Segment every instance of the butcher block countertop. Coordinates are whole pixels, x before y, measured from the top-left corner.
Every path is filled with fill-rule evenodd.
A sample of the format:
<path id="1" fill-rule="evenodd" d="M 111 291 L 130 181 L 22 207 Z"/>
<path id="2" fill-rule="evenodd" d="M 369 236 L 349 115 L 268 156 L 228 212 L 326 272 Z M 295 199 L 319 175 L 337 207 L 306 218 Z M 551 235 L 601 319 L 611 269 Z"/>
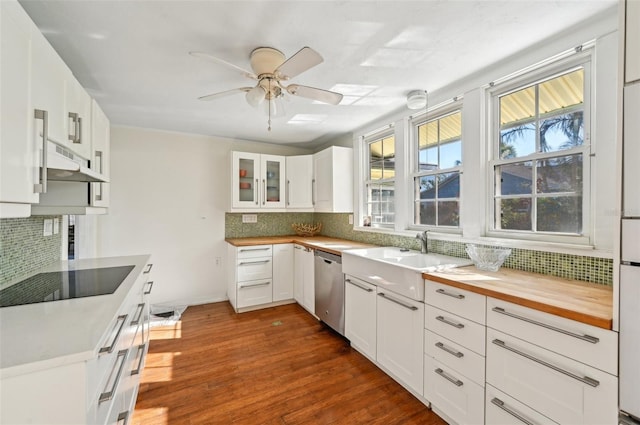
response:
<path id="1" fill-rule="evenodd" d="M 442 272 L 424 273 L 423 278 L 445 284 L 538 310 L 606 329 L 612 330 L 613 298 L 612 288 L 608 286 L 561 278 L 522 271 L 502 268 L 497 272 L 482 272 L 471 265 Z"/>
<path id="2" fill-rule="evenodd" d="M 230 238 L 224 239 L 230 244 L 237 247 L 246 246 L 250 246 L 268 244 L 277 244 L 294 243 L 338 255 L 341 255 L 342 251 L 348 249 L 365 248 L 375 246 L 375 245 L 368 244 L 347 240 L 322 236 L 316 236 L 308 237 L 292 235 L 286 236 L 249 237 L 245 238 Z"/>

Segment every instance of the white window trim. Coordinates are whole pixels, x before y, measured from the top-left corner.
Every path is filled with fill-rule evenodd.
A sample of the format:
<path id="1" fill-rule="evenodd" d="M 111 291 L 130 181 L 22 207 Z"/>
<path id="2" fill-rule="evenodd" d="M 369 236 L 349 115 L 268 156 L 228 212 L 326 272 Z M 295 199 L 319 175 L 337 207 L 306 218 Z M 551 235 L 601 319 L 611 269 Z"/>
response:
<path id="1" fill-rule="evenodd" d="M 396 157 L 396 167 L 393 178 L 381 179 L 373 181 L 369 177 L 369 168 L 370 164 L 369 151 L 368 147 L 370 143 L 380 140 L 395 134 L 395 130 L 396 126 L 392 123 L 384 126 L 368 133 L 360 138 L 360 147 L 362 148 L 361 161 L 361 186 L 359 191 L 360 195 L 360 208 L 362 209 L 360 223 L 366 217 L 368 212 L 367 203 L 368 198 L 367 187 L 368 184 L 394 182 L 394 200 L 395 196 L 398 191 L 398 166 L 397 149 L 398 145 L 397 138 L 394 137 L 394 146 Z M 398 211 L 394 212 L 394 222 L 387 224 L 371 222 L 370 226 L 361 225 L 363 229 L 369 229 L 392 230 L 396 228 L 398 220 Z"/>
<path id="2" fill-rule="evenodd" d="M 593 94 L 595 90 L 595 79 L 593 74 L 594 54 L 594 48 L 589 48 L 551 63 L 547 61 L 526 73 L 520 74 L 512 79 L 506 80 L 497 85 L 493 84 L 487 89 L 486 97 L 487 127 L 488 132 L 486 138 L 488 150 L 487 172 L 487 203 L 485 235 L 490 238 L 513 239 L 588 246 L 593 244 L 592 238 L 594 225 L 592 212 L 591 193 L 594 189 L 591 177 L 591 165 L 592 155 L 591 136 L 593 132 L 592 118 L 594 109 Z M 584 144 L 580 147 L 548 154 L 553 157 L 583 153 L 583 197 L 582 201 L 583 221 L 583 231 L 581 235 L 494 229 L 495 214 L 495 165 L 513 162 L 499 159 L 495 156 L 499 149 L 499 125 L 498 120 L 499 96 L 504 95 L 524 87 L 568 72 L 573 68 L 577 68 L 584 67 L 584 78 L 588 85 L 584 95 L 584 120 L 585 124 L 584 137 Z M 540 158 L 540 153 L 517 158 L 518 163 Z"/>
<path id="3" fill-rule="evenodd" d="M 407 128 L 409 136 L 409 140 L 408 165 L 410 165 L 411 172 L 405 180 L 410 206 L 406 219 L 407 223 L 406 230 L 420 231 L 427 230 L 431 230 L 444 233 L 462 234 L 462 225 L 463 221 L 462 214 L 463 192 L 462 176 L 465 162 L 464 157 L 464 134 L 461 134 L 462 148 L 462 166 L 439 170 L 435 173 L 431 172 L 422 172 L 418 170 L 418 146 L 419 142 L 417 134 L 417 127 L 427 122 L 436 120 L 460 111 L 462 121 L 464 120 L 463 103 L 463 96 L 458 96 L 448 101 L 435 106 L 424 113 L 414 116 L 409 117 L 407 121 Z M 446 173 L 451 172 L 460 172 L 460 180 L 459 209 L 460 217 L 458 226 L 447 226 L 416 224 L 414 214 L 414 181 L 418 176 Z"/>

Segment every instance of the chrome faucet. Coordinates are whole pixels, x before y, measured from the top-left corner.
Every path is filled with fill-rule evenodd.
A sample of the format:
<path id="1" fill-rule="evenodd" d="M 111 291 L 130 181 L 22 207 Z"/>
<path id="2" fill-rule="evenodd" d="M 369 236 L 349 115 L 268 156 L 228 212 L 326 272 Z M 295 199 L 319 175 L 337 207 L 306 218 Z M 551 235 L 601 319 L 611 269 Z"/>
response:
<path id="1" fill-rule="evenodd" d="M 421 252 L 425 254 L 428 253 L 428 230 L 426 230 L 421 233 L 416 234 L 416 239 L 419 239 L 421 243 Z"/>

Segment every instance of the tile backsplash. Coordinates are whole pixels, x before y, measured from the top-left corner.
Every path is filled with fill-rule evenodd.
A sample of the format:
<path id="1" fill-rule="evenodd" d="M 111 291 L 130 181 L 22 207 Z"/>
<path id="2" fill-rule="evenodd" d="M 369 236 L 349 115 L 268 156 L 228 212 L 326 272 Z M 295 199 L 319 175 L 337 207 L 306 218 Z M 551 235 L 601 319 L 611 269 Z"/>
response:
<path id="1" fill-rule="evenodd" d="M 60 260 L 62 236 L 61 232 L 50 236 L 43 236 L 44 219 L 52 219 L 57 217 L 51 217 L 37 216 L 39 217 L 0 219 L 0 289 L 17 278 L 25 277 L 41 267 Z"/>
<path id="2" fill-rule="evenodd" d="M 371 232 L 355 231 L 349 221 L 349 214 L 335 213 L 258 213 L 258 223 L 242 223 L 242 214 L 226 213 L 225 236 L 229 238 L 281 235 L 292 235 L 291 223 L 314 223 L 321 222 L 323 226 L 321 235 L 345 239 L 382 246 L 395 246 L 413 249 L 420 249 L 419 241 L 413 237 L 402 236 Z M 512 253 L 506 260 L 503 267 L 607 285 L 611 285 L 613 280 L 613 260 L 609 259 L 515 248 L 512 248 Z M 465 243 L 461 242 L 433 240 L 429 240 L 429 251 L 438 253 L 466 258 Z"/>

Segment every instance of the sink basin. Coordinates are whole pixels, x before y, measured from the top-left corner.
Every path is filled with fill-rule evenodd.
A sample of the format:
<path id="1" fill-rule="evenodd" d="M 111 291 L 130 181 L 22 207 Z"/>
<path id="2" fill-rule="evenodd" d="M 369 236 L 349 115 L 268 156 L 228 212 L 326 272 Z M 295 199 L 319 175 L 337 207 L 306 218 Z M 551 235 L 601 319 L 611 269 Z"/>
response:
<path id="1" fill-rule="evenodd" d="M 402 250 L 396 247 L 375 247 L 377 248 L 354 249 L 342 251 L 343 273 L 357 277 L 392 291 L 419 301 L 424 301 L 424 282 L 421 273 L 439 271 L 473 264 L 471 260 L 434 253 L 424 254 L 418 251 L 410 250 Z"/>

